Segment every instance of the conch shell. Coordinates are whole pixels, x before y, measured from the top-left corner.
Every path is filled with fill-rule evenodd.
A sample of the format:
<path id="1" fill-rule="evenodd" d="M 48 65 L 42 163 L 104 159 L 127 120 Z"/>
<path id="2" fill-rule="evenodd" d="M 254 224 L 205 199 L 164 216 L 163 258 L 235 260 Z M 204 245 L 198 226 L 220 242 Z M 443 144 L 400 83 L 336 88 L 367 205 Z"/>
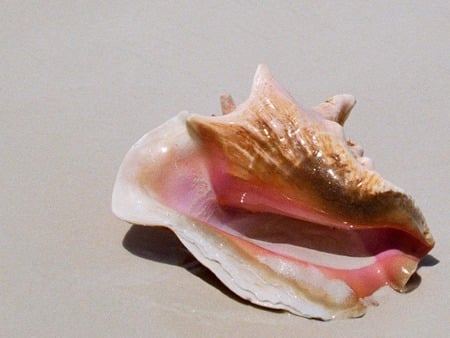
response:
<path id="1" fill-rule="evenodd" d="M 135 224 L 166 226 L 175 232 L 181 241 L 200 262 L 207 267 L 229 288 L 239 296 L 261 306 L 285 310 L 301 316 L 324 319 L 358 317 L 365 313 L 369 296 L 386 284 L 400 292 L 417 268 L 419 260 L 432 249 L 434 242 L 422 214 L 409 196 L 375 172 L 370 159 L 363 156 L 363 149 L 345 138 L 342 127 L 355 103 L 352 95 L 338 95 L 311 109 L 302 108 L 272 77 L 266 66 L 260 65 L 257 70 L 250 98 L 236 108 L 230 96 L 222 96 L 223 115 L 207 117 L 183 112 L 141 138 L 129 151 L 120 168 L 114 188 L 112 204 L 113 212 L 122 219 Z"/>

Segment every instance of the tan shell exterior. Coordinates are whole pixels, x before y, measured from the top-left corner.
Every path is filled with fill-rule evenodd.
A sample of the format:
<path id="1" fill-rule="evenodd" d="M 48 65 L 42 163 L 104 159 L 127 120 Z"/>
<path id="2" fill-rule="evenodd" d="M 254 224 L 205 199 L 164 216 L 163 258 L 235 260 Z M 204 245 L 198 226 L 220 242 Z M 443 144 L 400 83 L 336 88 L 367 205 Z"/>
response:
<path id="1" fill-rule="evenodd" d="M 260 185 L 274 185 L 282 192 L 294 199 L 301 199 L 307 196 L 305 203 L 354 225 L 371 225 L 382 224 L 400 226 L 433 246 L 433 240 L 422 214 L 411 198 L 389 182 L 383 179 L 378 173 L 363 166 L 349 147 L 341 126 L 336 122 L 323 118 L 319 118 L 311 112 L 298 106 L 290 97 L 281 92 L 265 67 L 259 70 L 260 79 L 255 79 L 256 86 L 249 101 L 240 106 L 233 112 L 221 117 L 194 116 L 188 119 L 188 126 L 212 153 L 220 153 L 224 155 L 230 168 L 230 175 Z M 328 106 L 324 104 L 315 108 L 324 110 L 322 115 L 336 118 L 342 124 L 347 117 L 352 105 L 342 105 L 343 114 L 330 115 Z"/>

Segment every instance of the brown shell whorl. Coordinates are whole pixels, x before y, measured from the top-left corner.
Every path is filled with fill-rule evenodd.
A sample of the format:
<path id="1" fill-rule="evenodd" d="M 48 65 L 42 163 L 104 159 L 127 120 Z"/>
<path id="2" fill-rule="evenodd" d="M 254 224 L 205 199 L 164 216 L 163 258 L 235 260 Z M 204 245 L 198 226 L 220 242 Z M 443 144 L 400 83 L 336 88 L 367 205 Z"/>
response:
<path id="1" fill-rule="evenodd" d="M 282 193 L 295 199 L 300 200 L 317 209 L 349 222 L 368 226 L 388 224 L 407 228 L 418 236 L 423 237 L 430 245 L 434 245 L 423 216 L 410 197 L 400 191 L 375 172 L 362 167 L 349 149 L 345 141 L 328 132 L 321 123 L 324 119 L 298 107 L 287 97 L 279 93 L 266 85 L 264 95 L 259 97 L 254 96 L 249 101 L 225 116 L 217 117 L 192 116 L 187 122 L 188 126 L 208 152 L 215 158 L 221 157 L 227 164 L 228 175 L 260 185 L 268 185 L 276 187 Z"/>

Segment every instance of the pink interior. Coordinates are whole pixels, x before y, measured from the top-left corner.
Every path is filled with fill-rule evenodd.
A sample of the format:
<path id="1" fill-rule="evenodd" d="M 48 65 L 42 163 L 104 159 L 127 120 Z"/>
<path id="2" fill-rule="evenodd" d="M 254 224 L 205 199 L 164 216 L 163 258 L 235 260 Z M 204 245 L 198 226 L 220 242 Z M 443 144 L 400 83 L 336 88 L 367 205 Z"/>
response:
<path id="1" fill-rule="evenodd" d="M 314 210 L 302 209 L 293 203 L 289 205 L 283 201 L 275 200 L 264 192 L 248 188 L 243 196 L 241 184 L 236 190 L 234 204 L 226 207 L 221 206 L 211 185 L 206 165 L 200 158 L 194 159 L 177 160 L 176 169 L 168 165 L 164 175 L 164 179 L 157 182 L 156 190 L 162 203 L 224 233 L 243 249 L 249 252 L 258 251 L 266 255 L 281 255 L 301 266 L 314 265 L 331 279 L 338 278 L 345 281 L 355 292 L 360 297 L 368 296 L 382 286 L 389 285 L 396 289 L 401 289 L 415 269 L 418 262 L 417 251 L 421 246 L 417 239 L 390 227 L 357 229 L 347 226 L 336 227 L 329 222 L 315 223 L 329 217 L 314 216 Z M 277 243 L 284 243 L 338 255 L 357 257 L 375 257 L 371 263 L 363 267 L 347 269 L 313 264 L 294 255 L 277 252 Z M 229 191 L 229 197 L 234 195 L 232 182 L 223 181 L 223 188 Z M 259 247 L 251 241 L 254 239 L 272 244 L 270 249 Z M 261 210 L 263 205 L 271 205 L 274 207 Z M 249 202 L 244 209 L 238 207 Z"/>

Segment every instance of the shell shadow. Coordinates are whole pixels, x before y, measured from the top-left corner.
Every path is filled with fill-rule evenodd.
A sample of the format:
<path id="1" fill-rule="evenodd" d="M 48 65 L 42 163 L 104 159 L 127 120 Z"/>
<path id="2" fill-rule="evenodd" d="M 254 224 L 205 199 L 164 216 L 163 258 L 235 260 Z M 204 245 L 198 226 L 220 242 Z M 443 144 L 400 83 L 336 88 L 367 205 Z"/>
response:
<path id="1" fill-rule="evenodd" d="M 418 268 L 425 267 L 431 267 L 436 265 L 440 263 L 440 261 L 436 258 L 433 256 L 429 254 L 422 258 L 422 259 L 419 264 Z"/>
<path id="2" fill-rule="evenodd" d="M 263 308 L 246 301 L 236 295 L 230 290 L 208 269 L 201 264 L 183 245 L 172 231 L 164 227 L 158 226 L 152 226 L 132 225 L 124 237 L 122 243 L 123 247 L 131 253 L 142 258 L 151 260 L 157 262 L 182 267 L 205 282 L 212 286 L 227 296 L 237 301 L 242 304 L 259 308 L 272 312 L 282 312 L 280 311 Z"/>

